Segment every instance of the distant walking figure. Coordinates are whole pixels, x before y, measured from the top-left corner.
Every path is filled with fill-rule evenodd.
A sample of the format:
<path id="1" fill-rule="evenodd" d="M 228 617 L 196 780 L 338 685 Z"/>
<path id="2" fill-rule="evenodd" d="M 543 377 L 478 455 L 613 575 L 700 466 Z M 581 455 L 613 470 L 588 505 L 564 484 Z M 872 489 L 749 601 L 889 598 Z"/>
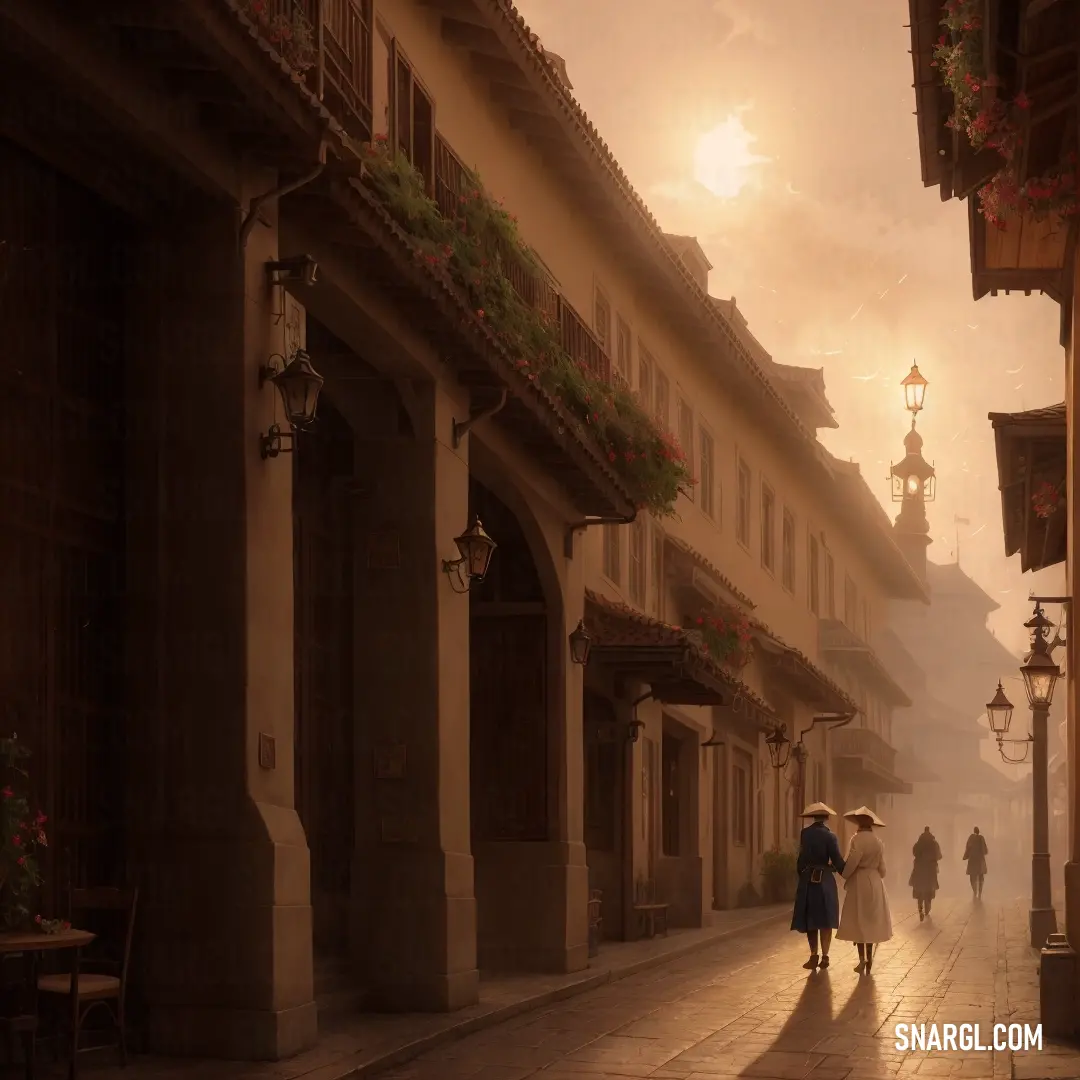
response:
<path id="1" fill-rule="evenodd" d="M 874 826 L 885 827 L 883 823 L 870 808 L 863 806 L 843 816 L 857 823 L 858 831 L 852 836 L 843 872 L 845 883 L 845 897 L 837 939 L 857 943 L 859 958 L 855 972 L 871 974 L 874 945 L 891 939 L 893 934 L 890 909 L 884 882 L 886 867 L 883 842 L 873 833 Z"/>
<path id="2" fill-rule="evenodd" d="M 797 868 L 799 877 L 790 930 L 805 933 L 809 941 L 810 957 L 804 967 L 808 969 L 827 968 L 830 962 L 829 953 L 833 932 L 839 925 L 839 904 L 834 872 L 843 872 L 845 863 L 841 856 L 837 837 L 828 827 L 825 821 L 836 813 L 822 802 L 808 805 L 800 816 L 814 820 L 801 831 Z M 821 952 L 819 960 L 819 935 Z"/>
<path id="3" fill-rule="evenodd" d="M 918 903 L 920 921 L 929 916 L 932 902 L 939 888 L 938 873 L 938 865 L 942 857 L 941 848 L 927 825 L 913 847 L 914 865 L 909 881 L 914 897 Z"/>
<path id="4" fill-rule="evenodd" d="M 988 852 L 987 844 L 978 827 L 974 827 L 972 834 L 968 837 L 963 858 L 967 863 L 967 873 L 969 877 L 974 898 L 981 898 L 983 887 L 984 878 L 987 872 L 986 856 Z"/>

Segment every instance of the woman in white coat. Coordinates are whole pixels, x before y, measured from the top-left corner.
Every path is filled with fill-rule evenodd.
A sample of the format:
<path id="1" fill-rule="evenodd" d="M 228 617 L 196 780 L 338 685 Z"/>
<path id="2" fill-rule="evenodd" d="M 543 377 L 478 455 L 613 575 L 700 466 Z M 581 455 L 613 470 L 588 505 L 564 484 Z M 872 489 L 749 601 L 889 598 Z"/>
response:
<path id="1" fill-rule="evenodd" d="M 892 939 L 892 922 L 885 885 L 886 865 L 882 841 L 873 832 L 874 826 L 884 827 L 884 823 L 866 805 L 843 815 L 858 824 L 858 831 L 852 836 L 842 876 L 845 882 L 845 898 L 836 939 L 857 943 L 859 958 L 855 972 L 871 974 L 874 945 Z"/>

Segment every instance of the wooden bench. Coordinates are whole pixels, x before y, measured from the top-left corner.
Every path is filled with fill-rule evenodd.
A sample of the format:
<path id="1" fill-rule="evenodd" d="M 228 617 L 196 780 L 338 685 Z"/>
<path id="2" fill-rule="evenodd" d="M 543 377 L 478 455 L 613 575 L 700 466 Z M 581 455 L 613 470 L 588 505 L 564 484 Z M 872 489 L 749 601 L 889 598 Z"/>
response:
<path id="1" fill-rule="evenodd" d="M 637 920 L 640 936 L 651 939 L 659 932 L 666 937 L 668 932 L 668 904 L 657 902 L 655 898 L 655 881 L 643 879 L 635 884 L 635 901 L 633 905 L 633 911 Z"/>

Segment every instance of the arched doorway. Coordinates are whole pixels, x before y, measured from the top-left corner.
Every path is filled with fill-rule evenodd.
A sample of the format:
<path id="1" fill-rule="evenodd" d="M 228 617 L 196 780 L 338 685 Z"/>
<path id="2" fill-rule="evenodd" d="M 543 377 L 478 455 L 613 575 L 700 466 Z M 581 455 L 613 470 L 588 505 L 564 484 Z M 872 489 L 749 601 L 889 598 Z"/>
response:
<path id="1" fill-rule="evenodd" d="M 354 446 L 351 426 L 326 398 L 321 399 L 317 424 L 300 436 L 294 459 L 295 715 L 295 803 L 310 849 L 314 949 L 319 956 L 345 958 L 349 951 L 351 872 L 354 842 L 354 682 L 353 678 L 354 596 L 354 534 L 349 483 L 354 474 Z"/>
<path id="2" fill-rule="evenodd" d="M 542 583 L 528 541 L 514 513 L 488 489 L 473 478 L 470 482 L 470 508 L 498 544 L 487 578 L 470 592 L 471 830 L 476 872 L 478 958 L 481 968 L 505 967 L 522 929 L 515 925 L 515 882 L 506 880 L 499 845 L 546 841 L 550 833 L 549 808 L 548 612 Z"/>

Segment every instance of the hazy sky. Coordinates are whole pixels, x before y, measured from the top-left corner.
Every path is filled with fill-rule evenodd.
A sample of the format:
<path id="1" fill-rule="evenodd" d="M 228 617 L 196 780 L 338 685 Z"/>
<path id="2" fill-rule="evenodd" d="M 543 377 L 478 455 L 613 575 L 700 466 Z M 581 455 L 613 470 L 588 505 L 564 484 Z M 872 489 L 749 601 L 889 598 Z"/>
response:
<path id="1" fill-rule="evenodd" d="M 1058 343 L 1059 308 L 1047 297 L 1015 295 L 972 301 L 965 208 L 921 184 L 906 0 L 663 0 L 518 0 L 519 9 L 547 48 L 564 57 L 575 94 L 666 231 L 696 235 L 714 265 L 709 288 L 717 297 L 735 297 L 759 341 L 781 362 L 825 368 L 826 387 L 841 427 L 821 435 L 834 454 L 859 461 L 869 484 L 894 517 L 887 476 L 890 463 L 901 458 L 907 425 L 899 383 L 916 359 L 930 384 L 919 427 L 938 476 L 938 498 L 930 508 L 933 562 L 954 562 L 958 527 L 961 565 L 1002 605 L 990 624 L 1008 648 L 1023 650 L 1030 589 L 1057 594 L 1064 586 L 1063 568 L 1022 576 L 1017 557 L 1005 559 L 993 437 L 986 413 L 1037 407 L 1064 400 L 1064 355 Z M 721 127 L 717 141 L 732 150 L 730 131 L 741 127 L 757 138 L 741 151 L 750 181 L 735 198 L 719 198 L 694 180 L 700 138 Z M 723 173 L 724 153 L 711 163 Z"/>

